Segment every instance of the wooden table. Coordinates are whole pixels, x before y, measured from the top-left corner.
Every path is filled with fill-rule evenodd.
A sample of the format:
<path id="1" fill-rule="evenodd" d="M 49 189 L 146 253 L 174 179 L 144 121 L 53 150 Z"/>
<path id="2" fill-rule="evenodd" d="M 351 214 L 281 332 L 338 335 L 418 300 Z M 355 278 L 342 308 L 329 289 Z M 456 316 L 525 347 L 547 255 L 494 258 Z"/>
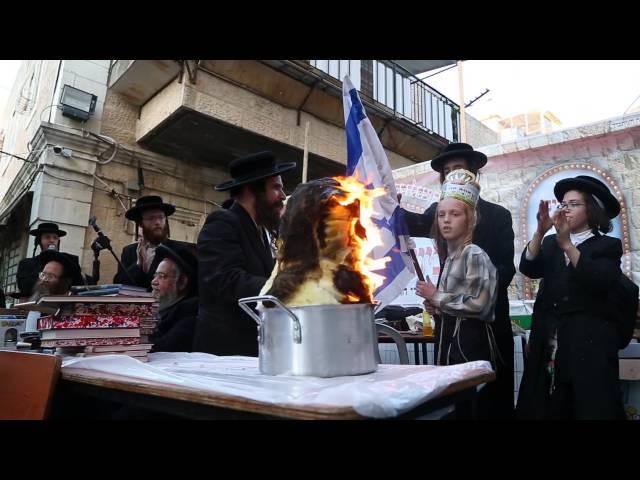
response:
<path id="1" fill-rule="evenodd" d="M 414 349 L 414 357 L 416 365 L 421 365 L 417 344 L 421 344 L 422 356 L 423 360 L 422 364 L 428 364 L 427 357 L 427 344 L 431 343 L 435 343 L 435 336 L 426 336 L 421 333 L 405 332 L 398 332 L 402 337 L 406 343 L 415 344 Z M 393 343 L 393 339 L 390 337 L 383 334 L 378 337 L 379 343 Z"/>
<path id="2" fill-rule="evenodd" d="M 156 382 L 84 369 L 64 368 L 62 374 L 62 379 L 58 387 L 67 395 L 87 396 L 191 419 L 262 419 L 266 418 L 293 419 L 343 420 L 367 419 L 349 407 L 295 406 L 269 404 L 240 397 L 192 388 L 162 384 Z M 476 386 L 495 380 L 495 373 L 482 369 L 467 371 L 465 378 L 452 384 L 435 398 L 429 400 L 403 415 L 395 418 L 405 419 L 417 418 L 449 406 L 454 406 L 457 418 L 473 418 L 477 391 Z"/>

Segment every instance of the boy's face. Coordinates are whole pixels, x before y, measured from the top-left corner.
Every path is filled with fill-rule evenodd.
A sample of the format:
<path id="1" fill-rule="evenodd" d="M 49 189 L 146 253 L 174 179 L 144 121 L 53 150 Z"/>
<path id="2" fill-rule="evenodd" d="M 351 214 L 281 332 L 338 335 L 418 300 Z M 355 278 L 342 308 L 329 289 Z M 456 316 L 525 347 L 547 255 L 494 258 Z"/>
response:
<path id="1" fill-rule="evenodd" d="M 456 240 L 466 235 L 468 221 L 466 213 L 466 209 L 464 203 L 453 198 L 445 198 L 438 203 L 437 212 L 438 227 L 442 237 L 446 240 Z"/>

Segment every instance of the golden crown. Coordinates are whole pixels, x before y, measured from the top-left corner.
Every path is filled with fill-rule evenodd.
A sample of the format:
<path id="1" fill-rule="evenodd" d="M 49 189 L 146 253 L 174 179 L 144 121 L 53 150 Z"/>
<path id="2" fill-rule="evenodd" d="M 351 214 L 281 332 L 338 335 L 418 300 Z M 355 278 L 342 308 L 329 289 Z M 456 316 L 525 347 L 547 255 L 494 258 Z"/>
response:
<path id="1" fill-rule="evenodd" d="M 442 188 L 440 199 L 449 198 L 454 198 L 464 202 L 474 208 L 476 207 L 478 200 L 480 191 L 480 187 L 476 180 L 476 176 L 470 171 L 462 169 L 458 169 L 449 173 L 445 178 Z"/>

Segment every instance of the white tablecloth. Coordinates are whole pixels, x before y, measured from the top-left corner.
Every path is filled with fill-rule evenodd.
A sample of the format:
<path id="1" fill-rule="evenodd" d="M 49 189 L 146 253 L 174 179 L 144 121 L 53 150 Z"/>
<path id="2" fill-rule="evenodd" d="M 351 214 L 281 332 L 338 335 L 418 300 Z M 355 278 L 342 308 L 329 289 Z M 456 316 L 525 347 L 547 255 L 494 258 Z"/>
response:
<path id="1" fill-rule="evenodd" d="M 397 416 L 434 397 L 452 383 L 463 378 L 465 372 L 472 370 L 492 371 L 489 361 L 479 361 L 445 367 L 402 365 L 380 365 L 377 371 L 368 375 L 328 378 L 293 376 L 269 376 L 261 374 L 258 369 L 258 359 L 254 357 L 228 356 L 218 356 L 201 353 L 157 353 L 149 355 L 149 363 L 144 363 L 124 355 L 109 355 L 85 358 L 65 357 L 63 361 L 63 369 L 80 368 L 148 380 L 169 385 L 177 385 L 237 396 L 263 402 L 280 405 L 352 407 L 360 415 L 376 418 L 385 418 Z"/>

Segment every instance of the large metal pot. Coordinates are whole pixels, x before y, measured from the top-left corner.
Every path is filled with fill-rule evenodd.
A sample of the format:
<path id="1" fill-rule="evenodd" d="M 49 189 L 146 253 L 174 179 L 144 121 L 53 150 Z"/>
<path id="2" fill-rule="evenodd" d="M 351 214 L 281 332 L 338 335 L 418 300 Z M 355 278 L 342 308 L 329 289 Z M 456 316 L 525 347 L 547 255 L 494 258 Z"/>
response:
<path id="1" fill-rule="evenodd" d="M 331 377 L 366 374 L 376 370 L 379 359 L 376 326 L 372 304 L 357 304 L 315 305 L 289 308 L 273 296 L 260 296 L 240 299 L 238 305 L 258 323 L 259 367 L 262 373 L 270 375 L 300 375 L 322 377 Z M 273 302 L 277 307 L 264 309 L 258 316 L 248 304 L 265 301 Z"/>

